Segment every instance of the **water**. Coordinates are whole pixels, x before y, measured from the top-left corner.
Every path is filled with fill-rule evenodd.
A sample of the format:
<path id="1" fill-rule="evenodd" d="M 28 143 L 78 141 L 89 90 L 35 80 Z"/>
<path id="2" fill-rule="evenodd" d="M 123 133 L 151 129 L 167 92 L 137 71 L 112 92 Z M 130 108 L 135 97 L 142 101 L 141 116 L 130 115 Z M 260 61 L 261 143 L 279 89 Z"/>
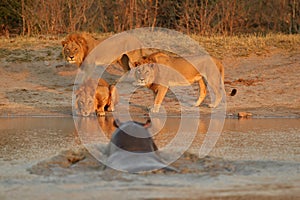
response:
<path id="1" fill-rule="evenodd" d="M 290 161 L 300 161 L 300 119 L 250 119 L 244 120 L 230 119 L 226 119 L 223 130 L 214 147 L 209 155 L 232 160 L 267 160 Z M 32 159 L 42 159 L 56 154 L 65 149 L 78 145 L 81 136 L 78 132 L 75 127 L 73 118 L 51 117 L 18 117 L 14 118 L 0 118 L 0 158 L 7 160 Z M 164 148 L 176 135 L 179 129 L 180 119 L 176 117 L 171 117 L 165 120 L 153 119 L 153 125 L 150 129 L 151 132 L 158 132 L 154 137 L 156 143 L 159 148 Z M 79 127 L 90 133 L 96 130 L 100 123 L 105 136 L 101 141 L 108 142 L 111 135 L 114 130 L 113 121 L 111 117 L 103 117 L 98 119 L 98 123 L 94 120 L 86 127 Z M 189 150 L 194 153 L 198 153 L 205 137 L 209 123 L 209 119 L 200 119 L 199 126 Z M 183 138 L 182 143 L 177 143 L 178 147 L 187 145 Z M 141 122 L 145 121 L 144 117 L 136 119 Z M 97 135 L 93 140 L 98 137 Z M 89 118 L 84 120 L 90 120 Z"/>
<path id="2" fill-rule="evenodd" d="M 55 154 L 59 152 L 60 150 L 68 148 L 74 145 L 74 123 L 72 118 L 56 118 L 52 117 L 48 118 L 42 117 L 32 117 L 28 118 L 22 117 L 18 117 L 14 118 L 0 118 L 0 158 L 5 160 L 34 159 L 42 159 Z"/>
<path id="3" fill-rule="evenodd" d="M 78 163 L 68 167 L 68 155 L 73 157 L 71 152 L 76 152 L 79 141 L 108 141 L 114 129 L 112 117 L 95 119 L 91 118 L 85 118 L 78 121 L 80 126 L 75 127 L 73 118 L 37 117 L 25 118 L 19 117 L 17 118 L 0 118 L 0 199 L 48 199 L 50 194 L 52 199 L 93 199 L 97 198 L 118 199 L 124 198 L 124 190 L 129 199 L 168 199 L 181 198 L 186 199 L 195 198 L 220 199 L 224 197 L 228 199 L 298 199 L 299 194 L 300 128 L 300 119 L 250 119 L 244 120 L 226 119 L 223 130 L 209 156 L 194 162 L 187 159 L 179 165 L 183 170 L 179 173 L 127 174 L 112 170 L 99 170 L 99 163 L 88 157 Z M 153 138 L 159 148 L 163 148 L 169 143 L 179 130 L 180 118 L 170 117 L 166 119 L 152 118 L 153 124 L 150 131 L 157 132 Z M 189 149 L 190 152 L 198 153 L 206 134 L 210 119 L 201 119 L 194 140 Z M 175 147 L 180 148 L 185 145 L 190 136 L 188 132 Z M 99 123 L 105 133 L 99 137 L 99 127 Z M 196 171 L 188 172 L 183 169 L 196 169 Z M 86 130 L 86 135 L 80 134 L 80 130 Z M 34 174 L 29 173 L 28 169 L 34 170 Z M 146 120 L 143 118 L 136 118 L 142 122 Z M 63 151 L 70 149 L 73 151 Z"/>

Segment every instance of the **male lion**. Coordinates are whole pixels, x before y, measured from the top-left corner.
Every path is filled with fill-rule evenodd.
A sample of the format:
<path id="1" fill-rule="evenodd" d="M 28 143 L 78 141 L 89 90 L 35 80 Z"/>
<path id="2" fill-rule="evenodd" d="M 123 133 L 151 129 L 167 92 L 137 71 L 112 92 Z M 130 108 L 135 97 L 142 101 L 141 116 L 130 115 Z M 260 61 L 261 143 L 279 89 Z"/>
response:
<path id="1" fill-rule="evenodd" d="M 209 107 L 214 107 L 218 106 L 222 99 L 222 89 L 224 93 L 224 68 L 220 61 L 207 55 L 194 57 L 190 57 L 197 65 L 197 70 L 192 64 L 182 57 L 171 56 L 160 52 L 152 54 L 146 58 L 142 58 L 139 62 L 135 63 L 136 67 L 134 75 L 138 85 L 145 86 L 152 90 L 156 94 L 153 109 L 152 107 L 152 112 L 158 112 L 161 104 L 165 96 L 169 86 L 189 85 L 195 82 L 198 82 L 200 89 L 200 94 L 196 103 L 195 106 L 199 106 L 205 98 L 207 93 L 204 77 L 214 92 L 215 96 L 215 100 L 213 104 L 209 104 Z"/>
<path id="2" fill-rule="evenodd" d="M 98 85 L 96 80 L 92 79 L 89 79 L 83 83 L 79 89 L 75 92 L 76 96 L 75 103 L 75 108 L 77 112 L 78 115 L 87 116 L 88 116 L 96 112 L 97 115 L 101 116 L 105 115 L 105 110 L 110 111 L 114 111 L 114 105 L 118 103 L 118 94 L 115 86 L 114 85 L 110 85 L 103 79 L 99 79 L 98 83 Z"/>
<path id="3" fill-rule="evenodd" d="M 72 64 L 74 63 L 79 67 L 82 63 L 83 61 L 86 57 L 91 51 L 94 48 L 102 41 L 98 40 L 97 40 L 90 35 L 86 33 L 72 33 L 74 34 L 69 34 L 62 42 L 63 50 L 62 50 L 65 60 Z"/>
<path id="4" fill-rule="evenodd" d="M 64 58 L 67 62 L 76 64 L 79 68 L 90 52 L 94 49 L 101 43 L 102 44 L 101 49 L 95 49 L 101 51 L 103 55 L 99 55 L 95 54 L 90 58 L 89 63 L 102 64 L 110 64 L 106 62 L 110 62 L 113 64 L 119 64 L 125 71 L 129 71 L 132 64 L 143 56 L 143 51 L 140 44 L 139 40 L 135 37 L 129 34 L 125 34 L 108 38 L 103 38 L 102 40 L 98 40 L 93 37 L 87 33 L 74 33 L 68 35 L 62 42 L 63 49 L 62 50 Z M 111 62 L 111 56 L 120 53 L 119 57 Z M 103 40 L 108 39 L 105 41 Z"/>

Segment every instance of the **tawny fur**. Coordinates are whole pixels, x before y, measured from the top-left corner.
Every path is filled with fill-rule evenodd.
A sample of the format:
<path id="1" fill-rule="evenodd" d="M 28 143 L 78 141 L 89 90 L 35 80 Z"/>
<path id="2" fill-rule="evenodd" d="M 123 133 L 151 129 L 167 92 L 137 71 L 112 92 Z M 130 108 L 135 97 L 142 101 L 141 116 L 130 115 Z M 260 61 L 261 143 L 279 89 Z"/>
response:
<path id="1" fill-rule="evenodd" d="M 158 112 L 161 104 L 164 98 L 169 86 L 176 86 L 184 84 L 191 84 L 195 82 L 198 82 L 200 89 L 200 93 L 197 101 L 194 106 L 199 106 L 203 101 L 207 94 L 206 84 L 203 75 L 190 63 L 182 57 L 177 57 L 168 55 L 164 53 L 158 52 L 159 53 L 154 53 L 147 57 L 142 58 L 142 59 L 135 63 L 136 69 L 135 74 L 135 78 L 138 82 L 139 85 L 143 85 L 149 88 L 156 94 L 154 103 L 153 112 Z M 224 84 L 224 67 L 218 59 L 207 56 L 196 58 L 199 59 L 207 59 L 208 66 L 201 66 L 202 68 L 209 67 L 214 67 L 216 66 L 220 74 L 216 74 L 216 77 L 221 77 L 222 81 L 215 79 L 216 84 L 214 91 L 218 95 L 219 90 L 217 83 Z M 174 71 L 179 72 L 182 78 L 174 78 L 175 76 L 170 76 L 170 71 L 166 71 L 168 68 L 159 68 L 157 64 L 158 64 L 170 67 Z M 214 103 L 209 105 L 209 107 L 216 107 L 222 99 L 219 94 Z M 211 79 L 210 80 L 215 78 L 207 77 Z M 187 83 L 181 83 L 185 81 Z M 167 81 L 163 79 L 168 79 Z"/>
<path id="2" fill-rule="evenodd" d="M 75 63 L 79 68 L 82 63 L 86 57 L 91 51 L 94 48 L 103 40 L 97 40 L 89 34 L 87 33 L 72 33 L 67 36 L 62 42 L 63 49 L 62 50 L 63 55 L 66 61 L 70 62 L 71 63 Z"/>
<path id="3" fill-rule="evenodd" d="M 98 40 L 93 37 L 87 33 L 72 33 L 67 36 L 62 42 L 63 49 L 62 50 L 64 58 L 67 62 L 76 64 L 79 68 L 83 62 L 92 50 L 98 45 L 109 37 Z M 125 71 L 129 71 L 134 62 L 140 59 L 140 58 L 145 55 L 139 43 L 138 39 L 128 34 L 124 34 L 123 38 L 109 40 L 107 50 L 104 52 L 106 53 L 114 55 L 114 50 L 124 49 L 124 54 L 119 56 L 116 60 L 111 61 L 111 64 L 119 64 Z M 126 49 L 131 45 L 139 46 L 139 48 L 130 52 L 126 52 Z M 90 62 L 98 63 L 98 60 L 93 60 L 95 55 Z M 115 47 L 117 49 L 111 49 Z M 105 44 L 104 47 L 105 49 Z"/>
<path id="4" fill-rule="evenodd" d="M 98 84 L 96 80 L 92 79 L 88 79 L 88 80 L 84 82 L 81 86 L 76 92 L 75 107 L 78 115 L 87 116 L 88 116 L 96 112 L 97 115 L 101 116 L 105 115 L 105 110 L 110 111 L 114 111 L 114 107 L 118 102 L 118 94 L 115 86 L 114 85 L 110 85 L 103 79 L 99 79 Z"/>

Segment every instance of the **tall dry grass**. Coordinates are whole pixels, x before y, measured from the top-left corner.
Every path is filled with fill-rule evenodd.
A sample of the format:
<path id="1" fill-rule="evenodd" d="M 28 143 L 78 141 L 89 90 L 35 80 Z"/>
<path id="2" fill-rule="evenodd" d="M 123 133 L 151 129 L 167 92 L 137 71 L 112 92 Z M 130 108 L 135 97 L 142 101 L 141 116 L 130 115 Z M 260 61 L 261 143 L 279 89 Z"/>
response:
<path id="1" fill-rule="evenodd" d="M 300 52 L 300 35 L 273 34 L 261 35 L 257 35 L 249 34 L 251 35 L 229 36 L 215 36 L 205 37 L 194 35 L 190 36 L 196 41 L 211 55 L 219 58 L 230 57 L 245 57 L 253 54 L 258 56 L 267 54 L 277 49 L 289 52 Z M 62 59 L 61 52 L 61 40 L 63 40 L 63 36 L 47 37 L 25 37 L 17 36 L 19 37 L 8 39 L 4 38 L 0 38 L 0 62 L 29 62 L 39 60 L 39 61 L 46 60 L 58 60 Z M 98 38 L 102 38 L 112 34 L 92 34 Z"/>
<path id="2" fill-rule="evenodd" d="M 269 53 L 276 48 L 280 50 L 284 50 L 289 52 L 300 51 L 300 35 L 275 34 L 260 35 L 256 35 L 250 34 L 251 35 L 231 36 L 221 36 L 201 37 L 194 35 L 191 37 L 200 43 L 199 44 L 203 46 L 211 55 L 221 58 L 228 56 L 242 57 L 247 56 L 251 54 L 261 55 Z"/>

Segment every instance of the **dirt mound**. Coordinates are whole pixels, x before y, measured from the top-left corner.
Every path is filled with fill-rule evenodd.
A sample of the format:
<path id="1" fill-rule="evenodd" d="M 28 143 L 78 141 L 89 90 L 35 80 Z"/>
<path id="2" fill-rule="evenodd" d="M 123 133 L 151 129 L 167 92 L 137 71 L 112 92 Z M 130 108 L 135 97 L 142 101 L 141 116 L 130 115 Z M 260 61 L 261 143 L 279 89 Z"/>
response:
<path id="1" fill-rule="evenodd" d="M 91 172 L 108 170 L 112 170 L 107 167 L 96 159 L 83 147 L 78 149 L 68 150 L 64 151 L 57 155 L 53 157 L 39 162 L 28 169 L 28 171 L 32 174 L 47 176 L 64 176 L 76 173 Z M 146 172 L 142 174 L 158 174 L 162 173 L 175 174 L 186 174 L 190 173 L 197 174 L 203 173 L 211 175 L 226 174 L 228 175 L 234 173 L 238 168 L 233 162 L 224 160 L 225 159 L 207 156 L 203 158 L 199 158 L 197 155 L 186 152 L 179 159 L 170 165 L 178 169 L 178 172 L 171 171 L 162 169 L 150 172 Z"/>
<path id="2" fill-rule="evenodd" d="M 30 173 L 40 175 L 46 176 L 53 175 L 63 176 L 64 175 L 68 175 L 82 171 L 93 170 L 102 170 L 105 166 L 98 161 L 84 148 L 78 148 L 80 149 L 72 150 L 68 150 L 64 151 L 57 155 L 51 158 L 41 161 L 34 165 L 30 168 L 28 170 Z"/>

